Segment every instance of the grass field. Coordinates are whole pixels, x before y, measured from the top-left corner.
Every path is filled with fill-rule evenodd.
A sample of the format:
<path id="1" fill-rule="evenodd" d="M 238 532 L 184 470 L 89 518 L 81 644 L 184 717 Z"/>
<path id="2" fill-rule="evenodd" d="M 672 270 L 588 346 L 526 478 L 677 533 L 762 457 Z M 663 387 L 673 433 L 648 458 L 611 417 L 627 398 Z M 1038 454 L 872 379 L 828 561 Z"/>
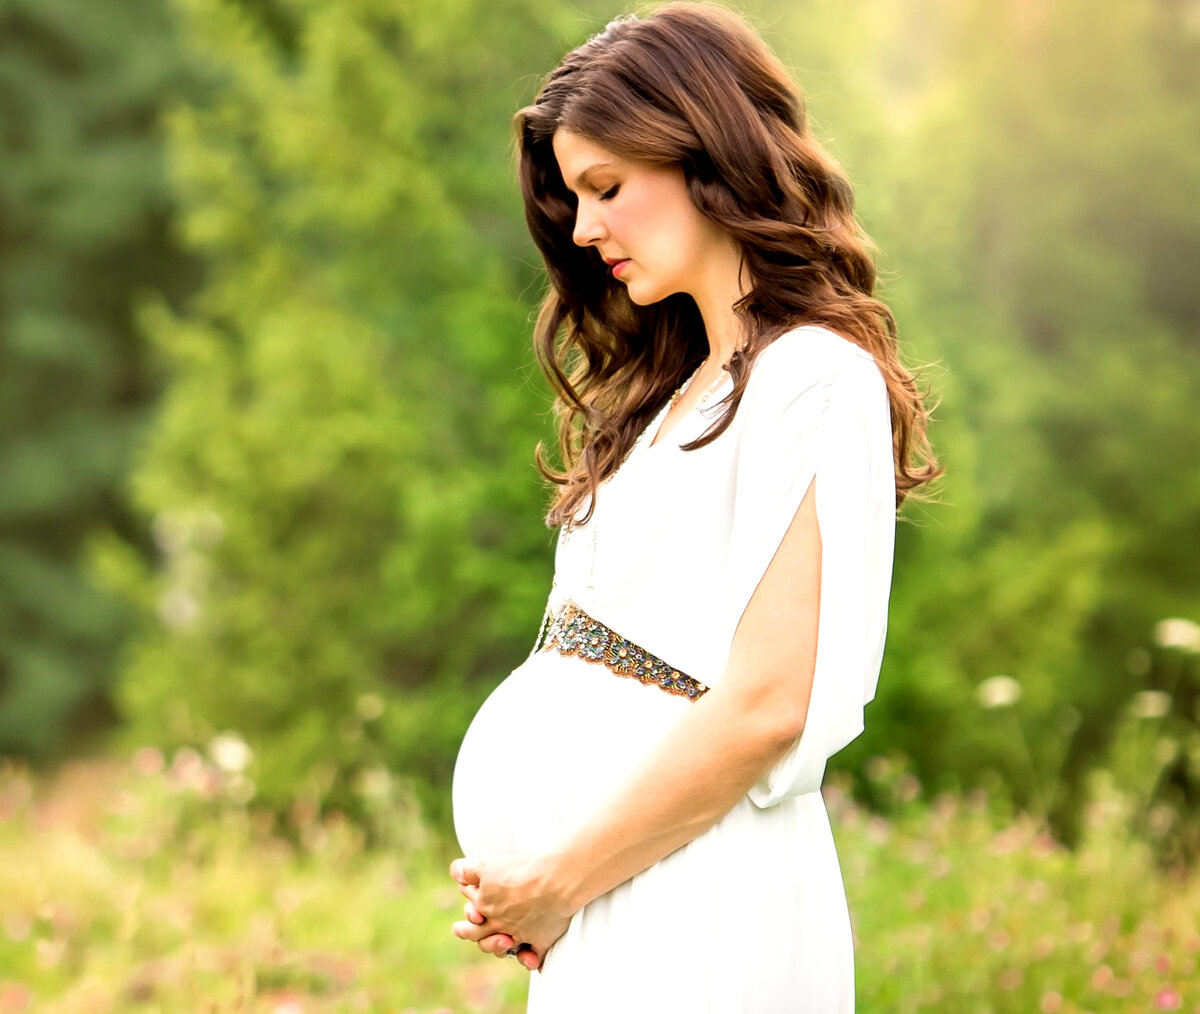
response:
<path id="1" fill-rule="evenodd" d="M 403 790 L 390 791 L 371 846 L 362 828 L 299 799 L 283 821 L 256 811 L 241 777 L 229 777 L 199 754 L 186 749 L 167 759 L 150 748 L 125 761 L 98 760 L 70 765 L 43 779 L 12 762 L 0 766 L 0 1014 L 267 1012 L 271 1014 L 520 1012 L 528 973 L 452 937 L 449 926 L 461 915 L 461 900 L 445 869 L 458 850 L 425 827 Z M 1034 1013 L 1200 1011 L 1200 888 L 1195 881 L 1156 873 L 1148 849 L 1126 833 L 1128 802 L 1097 778 L 1083 845 L 1069 852 L 1026 817 L 999 824 L 982 793 L 920 802 L 919 786 L 899 761 L 879 759 L 879 777 L 890 785 L 892 814 L 887 820 L 852 803 L 844 780 L 831 779 L 825 790 L 848 891 L 856 937 L 859 1012 Z"/>

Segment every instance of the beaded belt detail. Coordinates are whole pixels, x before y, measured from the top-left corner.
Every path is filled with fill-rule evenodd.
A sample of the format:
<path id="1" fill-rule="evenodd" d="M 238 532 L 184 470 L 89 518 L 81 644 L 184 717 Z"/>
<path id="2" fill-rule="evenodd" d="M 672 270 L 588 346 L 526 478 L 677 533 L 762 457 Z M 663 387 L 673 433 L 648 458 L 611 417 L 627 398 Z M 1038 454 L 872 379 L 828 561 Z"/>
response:
<path id="1" fill-rule="evenodd" d="M 622 637 L 610 628 L 589 615 L 568 598 L 557 616 L 547 607 L 532 653 L 556 648 L 562 655 L 577 655 L 587 661 L 602 664 L 618 675 L 635 678 L 644 684 L 654 684 L 666 692 L 695 700 L 708 691 L 708 687 L 678 670 L 643 648 Z"/>

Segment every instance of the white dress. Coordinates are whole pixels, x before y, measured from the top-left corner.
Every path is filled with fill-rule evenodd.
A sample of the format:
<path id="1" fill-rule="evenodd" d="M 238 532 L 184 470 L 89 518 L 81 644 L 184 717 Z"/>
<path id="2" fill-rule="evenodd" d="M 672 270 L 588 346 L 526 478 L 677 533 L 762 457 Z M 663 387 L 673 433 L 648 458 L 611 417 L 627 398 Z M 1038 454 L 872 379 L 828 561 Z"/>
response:
<path id="1" fill-rule="evenodd" d="M 884 646 L 895 534 L 895 490 L 889 401 L 873 356 L 829 329 L 806 324 L 784 334 L 760 353 L 731 426 L 711 444 L 690 453 L 679 449 L 710 425 L 733 381 L 727 375 L 708 403 L 678 420 L 661 442 L 650 444 L 668 411 L 665 403 L 614 475 L 601 485 L 590 524 L 559 536 L 549 604 L 556 612 L 566 598 L 625 637 L 710 687 L 719 683 L 737 624 L 814 477 L 822 545 L 820 611 L 814 684 L 803 733 L 789 750 L 713 828 L 581 909 L 530 979 L 528 1014 L 702 1014 L 847 1014 L 855 1009 L 853 936 L 839 862 L 820 788 L 827 759 L 863 731 L 864 706 L 874 697 Z M 537 852 L 583 822 L 693 702 L 552 649 L 533 653 L 497 686 L 471 722 L 457 757 L 452 789 L 454 823 L 463 855 L 473 858 L 508 851 Z"/>

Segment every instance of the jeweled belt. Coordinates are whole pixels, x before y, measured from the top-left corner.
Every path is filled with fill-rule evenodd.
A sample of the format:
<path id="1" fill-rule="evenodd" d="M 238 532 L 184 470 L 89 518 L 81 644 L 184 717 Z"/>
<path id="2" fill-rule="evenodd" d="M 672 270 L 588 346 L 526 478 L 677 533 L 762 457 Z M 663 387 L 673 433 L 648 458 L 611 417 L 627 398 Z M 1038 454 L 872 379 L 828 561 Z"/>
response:
<path id="1" fill-rule="evenodd" d="M 589 615 L 568 598 L 557 615 L 547 606 L 532 653 L 556 648 L 562 655 L 577 655 L 587 661 L 604 665 L 617 675 L 635 678 L 644 684 L 654 684 L 666 692 L 696 700 L 710 689 L 638 645 L 621 636 L 604 624 Z"/>

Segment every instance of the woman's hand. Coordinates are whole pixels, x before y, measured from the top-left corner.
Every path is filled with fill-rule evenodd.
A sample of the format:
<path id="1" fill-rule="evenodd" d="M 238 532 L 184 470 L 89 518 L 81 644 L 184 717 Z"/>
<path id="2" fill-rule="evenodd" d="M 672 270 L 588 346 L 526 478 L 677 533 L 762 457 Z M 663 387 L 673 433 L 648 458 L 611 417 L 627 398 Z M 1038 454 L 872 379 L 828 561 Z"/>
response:
<path id="1" fill-rule="evenodd" d="M 539 958 L 527 945 L 518 951 L 517 946 L 512 937 L 504 933 L 492 933 L 476 941 L 480 950 L 500 958 L 514 956 L 530 971 L 539 969 Z M 484 917 L 478 914 L 472 902 L 468 901 L 464 903 L 464 912 L 468 920 L 477 925 L 485 922 Z"/>
<path id="2" fill-rule="evenodd" d="M 457 859 L 450 865 L 450 873 L 459 884 L 459 891 L 469 900 L 465 910 L 469 921 L 454 923 L 453 931 L 458 938 L 476 941 L 482 950 L 492 954 L 505 952 L 510 948 L 528 944 L 533 950 L 520 952 L 517 957 L 528 969 L 540 969 L 550 948 L 566 930 L 576 909 L 568 898 L 565 889 L 554 880 L 552 864 L 543 857 L 512 853 L 479 860 Z M 476 923 L 472 914 L 482 917 L 482 922 Z"/>

